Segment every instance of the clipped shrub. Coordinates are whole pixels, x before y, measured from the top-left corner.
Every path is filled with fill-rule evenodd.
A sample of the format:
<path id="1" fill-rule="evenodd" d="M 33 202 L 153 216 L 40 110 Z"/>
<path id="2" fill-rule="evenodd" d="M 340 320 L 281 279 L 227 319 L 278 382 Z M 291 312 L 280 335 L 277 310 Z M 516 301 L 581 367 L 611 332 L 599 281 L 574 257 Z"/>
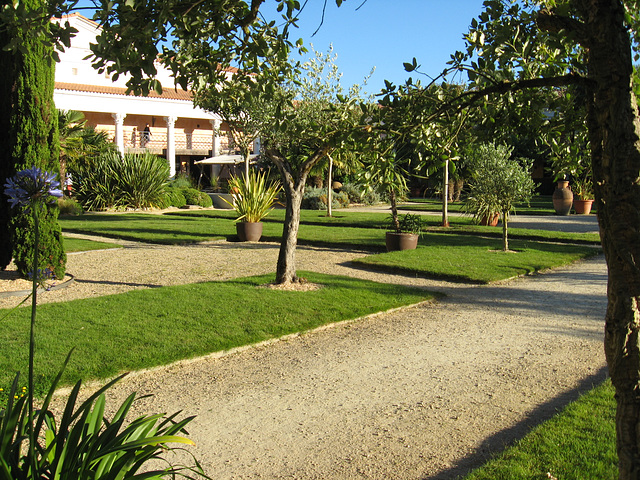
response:
<path id="1" fill-rule="evenodd" d="M 185 197 L 183 194 L 181 189 L 173 188 L 169 188 L 167 191 L 167 197 L 168 203 L 167 207 L 171 206 L 181 208 L 187 205 L 187 202 Z"/>
<path id="2" fill-rule="evenodd" d="M 327 192 L 325 188 L 307 187 L 303 197 L 301 208 L 312 210 L 323 210 L 327 208 Z M 334 192 L 332 196 L 332 208 L 339 208 L 342 206 L 337 197 L 341 195 Z M 341 197 L 344 202 L 349 197 L 343 194 Z"/>
<path id="3" fill-rule="evenodd" d="M 184 197 L 187 205 L 194 205 L 204 207 L 212 207 L 212 201 L 209 195 L 194 188 L 188 187 L 186 188 L 180 188 L 179 190 Z"/>
<path id="4" fill-rule="evenodd" d="M 91 169 L 86 169 L 81 173 L 77 193 L 78 198 L 86 210 L 96 210 L 138 208 L 151 208 L 163 205 L 165 198 L 165 188 L 169 172 L 167 161 L 147 152 L 141 155 L 125 154 L 123 158 L 118 152 L 109 152 L 100 156 Z"/>
<path id="5" fill-rule="evenodd" d="M 59 211 L 59 215 L 79 215 L 83 213 L 83 209 L 80 203 L 73 198 L 68 197 L 64 197 L 57 200 L 57 204 Z"/>
<path id="6" fill-rule="evenodd" d="M 57 221 L 58 211 L 55 205 L 47 205 L 36 212 L 39 218 L 39 235 L 37 264 L 39 268 L 39 280 L 44 280 L 52 277 L 60 279 L 64 278 L 66 270 L 66 254 L 63 247 L 61 228 Z M 27 277 L 33 272 L 33 253 L 35 242 L 35 225 L 33 215 L 25 210 L 21 214 L 14 216 L 12 220 L 14 248 L 13 255 L 17 269 L 21 276 Z M 50 218 L 54 221 L 44 221 Z"/>

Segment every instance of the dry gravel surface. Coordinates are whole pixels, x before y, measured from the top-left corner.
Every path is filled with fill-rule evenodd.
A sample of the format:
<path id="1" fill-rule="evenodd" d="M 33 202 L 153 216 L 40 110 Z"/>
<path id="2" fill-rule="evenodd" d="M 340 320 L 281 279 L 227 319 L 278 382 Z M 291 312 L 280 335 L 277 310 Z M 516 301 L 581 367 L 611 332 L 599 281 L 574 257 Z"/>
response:
<path id="1" fill-rule="evenodd" d="M 603 321 L 606 304 L 606 266 L 602 257 L 536 275 L 484 287 L 369 272 L 351 268 L 348 261 L 366 253 L 309 248 L 298 248 L 298 268 L 416 286 L 447 294 L 443 299 L 326 328 L 266 344 L 132 374 L 113 389 L 111 407 L 133 391 L 153 395 L 137 403 L 137 413 L 182 412 L 197 416 L 188 431 L 197 444 L 191 451 L 214 479 L 453 479 L 485 461 L 604 378 Z M 42 301 L 57 301 L 122 292 L 130 289 L 220 279 L 274 271 L 278 245 L 216 243 L 174 247 L 127 244 L 126 248 L 69 255 L 68 269 L 76 278 L 70 287 L 41 294 Z M 0 306 L 10 306 L 13 298 L 2 298 Z"/>

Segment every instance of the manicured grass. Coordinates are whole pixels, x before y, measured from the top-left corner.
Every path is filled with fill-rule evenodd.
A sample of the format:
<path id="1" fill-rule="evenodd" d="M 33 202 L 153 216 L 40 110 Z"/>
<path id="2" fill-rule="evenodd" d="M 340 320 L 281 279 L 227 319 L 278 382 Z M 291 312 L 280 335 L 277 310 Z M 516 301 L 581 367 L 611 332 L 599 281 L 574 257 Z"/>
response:
<path id="1" fill-rule="evenodd" d="M 600 253 L 600 249 L 587 246 L 539 242 L 535 241 L 511 240 L 509 244 L 512 252 L 503 252 L 501 240 L 476 236 L 464 235 L 424 234 L 420 240 L 420 244 L 416 250 L 392 252 L 368 256 L 352 261 L 357 265 L 386 271 L 390 270 L 413 275 L 477 283 L 488 283 L 567 264 Z"/>
<path id="2" fill-rule="evenodd" d="M 63 241 L 64 243 L 64 248 L 66 253 L 80 252 L 85 251 L 104 249 L 117 248 L 121 248 L 121 245 L 110 243 L 75 238 L 65 237 Z"/>
<path id="3" fill-rule="evenodd" d="M 140 213 L 126 214 L 88 214 L 78 217 L 63 218 L 60 222 L 64 231 L 93 234 L 136 241 L 164 244 L 180 244 L 227 239 L 232 240 L 236 239 L 233 211 L 215 210 L 202 210 L 193 212 L 179 212 L 163 215 L 152 215 Z M 388 214 L 339 210 L 333 217 L 326 217 L 322 212 L 302 210 L 299 244 L 343 246 L 376 250 L 384 250 L 384 232 L 388 224 Z M 422 218 L 429 231 L 453 234 L 478 234 L 500 237 L 502 232 L 499 228 L 474 225 L 469 217 L 452 217 L 450 228 L 440 227 L 440 217 L 428 215 Z M 554 241 L 599 244 L 599 236 L 595 234 L 572 233 L 510 228 L 509 235 L 513 238 L 525 238 Z M 280 241 L 284 214 L 283 210 L 275 210 L 264 222 L 263 241 Z"/>
<path id="4" fill-rule="evenodd" d="M 551 195 L 539 195 L 532 198 L 529 204 L 517 204 L 516 209 L 517 213 L 523 215 L 551 215 L 555 213 Z M 411 198 L 408 204 L 404 204 L 399 207 L 403 210 L 437 212 L 442 210 L 442 203 L 441 199 L 427 198 Z M 448 202 L 448 211 L 453 212 L 464 212 L 464 206 L 463 202 Z"/>
<path id="5" fill-rule="evenodd" d="M 63 378 L 63 383 L 110 377 L 124 371 L 142 369 L 207 354 L 311 329 L 316 327 L 431 299 L 433 294 L 420 289 L 384 284 L 344 277 L 301 272 L 309 281 L 322 284 L 323 289 L 305 292 L 276 290 L 257 287 L 273 280 L 275 275 L 253 277 L 221 282 L 211 282 L 133 291 L 122 294 L 38 306 L 37 316 L 36 357 L 35 361 L 38 378 L 38 395 L 42 393 L 60 367 L 66 355 L 72 348 L 76 349 Z M 5 354 L 0 359 L 0 387 L 8 388 L 16 371 L 26 372 L 30 308 L 19 308 L 0 323 L 0 336 Z M 0 310 L 0 319 L 8 311 Z"/>
<path id="6" fill-rule="evenodd" d="M 612 385 L 609 381 L 585 394 L 552 419 L 539 426 L 521 440 L 498 457 L 466 476 L 464 480 L 526 480 L 555 478 L 565 480 L 583 480 L 588 479 L 613 480 L 618 478 L 615 439 L 615 404 Z"/>
<path id="7" fill-rule="evenodd" d="M 135 213 L 130 214 L 87 214 L 75 217 L 60 218 L 60 225 L 64 231 L 99 235 L 114 238 L 161 244 L 185 244 L 198 242 L 224 239 L 236 233 L 234 223 L 226 219 L 205 219 L 201 217 L 176 217 Z"/>

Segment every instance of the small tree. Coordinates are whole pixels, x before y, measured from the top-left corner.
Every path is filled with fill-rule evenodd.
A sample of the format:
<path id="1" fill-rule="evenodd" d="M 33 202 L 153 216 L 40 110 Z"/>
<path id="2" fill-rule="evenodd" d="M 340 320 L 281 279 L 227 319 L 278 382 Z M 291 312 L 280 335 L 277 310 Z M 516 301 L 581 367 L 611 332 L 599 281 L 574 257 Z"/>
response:
<path id="1" fill-rule="evenodd" d="M 357 106 L 359 89 L 353 88 L 347 93 L 341 88 L 339 75 L 334 65 L 335 56 L 329 51 L 326 55 L 317 51 L 311 60 L 301 65 L 300 74 L 288 81 L 273 98 L 276 115 L 267 123 L 262 135 L 264 143 L 263 155 L 276 165 L 280 174 L 286 198 L 286 208 L 283 232 L 276 272 L 276 284 L 295 283 L 299 281 L 296 272 L 295 254 L 300 218 L 300 210 L 307 178 L 311 169 L 335 149 L 345 145 L 353 136 L 354 128 L 359 122 L 361 111 Z"/>
<path id="2" fill-rule="evenodd" d="M 527 159 L 510 159 L 513 149 L 504 145 L 482 144 L 471 151 L 470 158 L 472 177 L 470 184 L 470 190 L 465 202 L 467 212 L 472 213 L 477 220 L 497 214 L 501 215 L 503 226 L 503 251 L 508 251 L 508 223 L 509 213 L 515 210 L 515 203 L 529 201 L 533 193 L 535 186 L 530 174 L 531 162 Z"/>

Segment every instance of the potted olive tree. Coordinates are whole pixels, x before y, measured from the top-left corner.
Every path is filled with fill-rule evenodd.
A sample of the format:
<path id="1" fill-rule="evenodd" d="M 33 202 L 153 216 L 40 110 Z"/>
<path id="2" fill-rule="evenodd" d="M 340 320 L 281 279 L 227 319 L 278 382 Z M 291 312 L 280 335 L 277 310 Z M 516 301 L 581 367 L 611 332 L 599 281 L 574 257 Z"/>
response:
<path id="1" fill-rule="evenodd" d="M 501 217 L 503 232 L 503 250 L 508 252 L 508 220 L 510 212 L 515 210 L 515 204 L 521 202 L 528 202 L 533 194 L 535 186 L 530 174 L 531 164 L 530 159 L 512 159 L 511 154 L 513 149 L 504 145 L 484 144 L 471 150 L 469 155 L 470 167 L 472 172 L 469 184 L 469 192 L 465 200 L 465 208 L 466 212 L 473 215 L 475 221 L 481 222 L 483 218 L 490 218 L 497 215 Z"/>
<path id="2" fill-rule="evenodd" d="M 259 241 L 262 235 L 263 226 L 261 220 L 272 210 L 281 186 L 277 181 L 268 181 L 266 172 L 258 173 L 251 171 L 247 177 L 243 176 L 232 177 L 229 183 L 229 190 L 233 201 L 224 200 L 235 209 L 238 215 L 236 222 L 236 230 L 240 241 Z"/>

